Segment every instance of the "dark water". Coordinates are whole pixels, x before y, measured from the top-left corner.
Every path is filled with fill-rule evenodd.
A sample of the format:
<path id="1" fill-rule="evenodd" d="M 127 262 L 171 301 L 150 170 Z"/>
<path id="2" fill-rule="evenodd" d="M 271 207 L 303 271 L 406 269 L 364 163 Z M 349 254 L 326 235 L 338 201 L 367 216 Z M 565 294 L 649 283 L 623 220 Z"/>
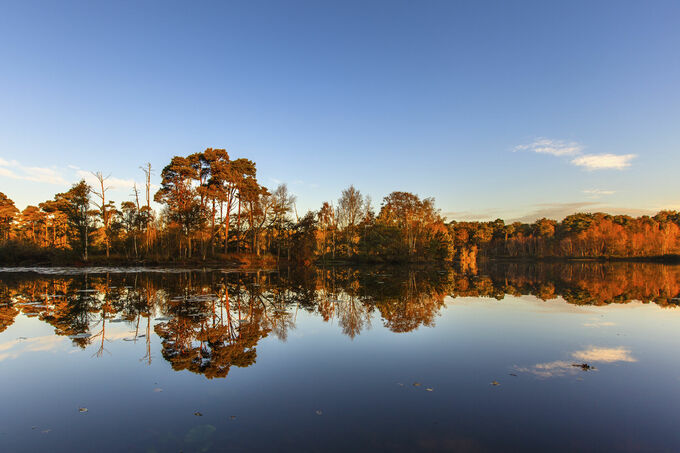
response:
<path id="1" fill-rule="evenodd" d="M 0 272 L 0 452 L 137 451 L 141 452 L 192 451 L 680 451 L 680 300 L 680 267 L 655 264 L 589 264 L 563 265 L 492 264 L 471 270 L 345 269 L 242 273 L 220 271 L 88 269 L 45 269 L 38 272 Z"/>

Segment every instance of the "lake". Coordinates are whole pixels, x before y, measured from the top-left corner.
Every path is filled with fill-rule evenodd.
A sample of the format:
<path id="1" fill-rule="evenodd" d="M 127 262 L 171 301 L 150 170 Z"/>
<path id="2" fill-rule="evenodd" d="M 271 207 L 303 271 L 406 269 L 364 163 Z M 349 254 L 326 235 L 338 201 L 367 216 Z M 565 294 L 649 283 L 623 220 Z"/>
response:
<path id="1" fill-rule="evenodd" d="M 0 451 L 7 452 L 133 451 L 137 452 L 290 451 L 622 451 L 680 451 L 680 359 L 680 266 L 636 263 L 527 264 L 491 262 L 469 269 L 372 268 L 283 269 L 279 271 L 236 272 L 231 270 L 71 268 L 0 269 L 0 378 L 3 404 L 0 413 Z"/>

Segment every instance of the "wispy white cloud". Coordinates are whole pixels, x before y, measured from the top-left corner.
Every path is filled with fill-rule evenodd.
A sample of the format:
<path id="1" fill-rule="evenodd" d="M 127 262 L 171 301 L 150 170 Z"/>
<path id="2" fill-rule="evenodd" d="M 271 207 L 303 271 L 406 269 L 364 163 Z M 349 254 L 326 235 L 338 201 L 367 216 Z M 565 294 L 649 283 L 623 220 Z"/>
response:
<path id="1" fill-rule="evenodd" d="M 599 201 L 593 196 L 590 201 L 543 203 L 519 206 L 511 209 L 504 207 L 493 208 L 476 211 L 446 211 L 441 214 L 449 221 L 453 220 L 460 221 L 487 221 L 501 218 L 507 223 L 519 222 L 530 223 L 542 218 L 547 218 L 560 221 L 568 215 L 581 212 L 604 212 L 614 215 L 628 215 L 633 216 L 652 215 L 662 209 L 678 210 L 680 207 L 666 204 L 657 206 L 650 206 L 644 209 L 618 206 Z"/>
<path id="2" fill-rule="evenodd" d="M 64 185 L 68 183 L 59 172 L 58 170 L 54 168 L 33 166 L 26 166 L 15 160 L 10 161 L 0 158 L 0 176 L 7 177 L 13 179 L 53 184 Z"/>
<path id="3" fill-rule="evenodd" d="M 566 142 L 544 138 L 537 138 L 534 142 L 527 144 L 519 145 L 514 148 L 515 151 L 531 151 L 536 153 L 547 154 L 558 156 L 576 155 L 581 153 L 583 146 L 576 142 Z"/>
<path id="4" fill-rule="evenodd" d="M 543 154 L 547 154 L 560 157 L 573 156 L 569 162 L 573 165 L 589 170 L 593 170 L 614 169 L 621 170 L 630 166 L 633 159 L 638 156 L 634 154 L 615 154 L 611 153 L 595 154 L 583 154 L 584 146 L 577 142 L 567 142 L 545 138 L 539 138 L 530 143 L 515 146 L 512 151 L 528 151 Z"/>
<path id="5" fill-rule="evenodd" d="M 0 166 L 0 176 L 3 176 L 15 179 L 19 179 L 17 175 L 15 173 L 8 169 L 4 167 Z"/>
<path id="6" fill-rule="evenodd" d="M 621 170 L 631 165 L 631 161 L 637 156 L 634 154 L 628 154 L 620 155 L 607 153 L 605 154 L 588 154 L 579 156 L 571 160 L 572 164 L 589 170 L 610 169 L 616 169 Z"/>
<path id="7" fill-rule="evenodd" d="M 89 184 L 94 187 L 98 187 L 98 181 L 95 176 L 91 172 L 84 170 L 77 166 L 68 164 L 65 168 L 32 166 L 24 165 L 16 160 L 9 160 L 0 158 L 0 177 L 58 185 L 66 187 L 76 179 L 83 179 Z M 109 189 L 130 192 L 135 182 L 142 191 L 144 184 L 131 178 L 127 179 L 110 176 L 106 181 L 106 185 Z M 152 183 L 152 190 L 156 190 L 158 187 Z"/>
<path id="8" fill-rule="evenodd" d="M 609 327 L 614 326 L 617 324 L 615 323 L 610 321 L 606 321 L 595 320 L 584 323 L 583 326 L 588 327 L 593 327 L 597 328 L 604 327 Z"/>
<path id="9" fill-rule="evenodd" d="M 533 210 L 524 216 L 508 220 L 509 222 L 513 222 L 517 221 L 527 223 L 533 222 L 538 219 L 545 218 L 560 220 L 566 216 L 577 212 L 592 211 L 601 203 L 595 202 L 567 202 L 565 203 L 540 203 L 533 206 Z"/>
<path id="10" fill-rule="evenodd" d="M 493 220 L 497 218 L 507 218 L 508 214 L 503 208 L 491 208 L 487 209 L 470 211 L 446 211 L 441 214 L 448 221 L 456 220 L 457 221 L 480 221 Z"/>
<path id="11" fill-rule="evenodd" d="M 583 201 L 585 202 L 563 203 L 543 203 L 534 205 L 534 210 L 521 217 L 510 219 L 507 222 L 513 222 L 518 221 L 526 223 L 530 223 L 536 220 L 544 217 L 557 220 L 561 220 L 568 215 L 580 212 L 605 212 L 614 215 L 628 215 L 633 216 L 652 215 L 660 209 L 646 208 L 648 209 L 622 207 L 611 205 L 595 201 Z"/>
<path id="12" fill-rule="evenodd" d="M 292 181 L 292 185 L 302 186 L 314 189 L 319 187 L 319 185 L 315 183 L 306 182 L 306 181 L 300 179 Z"/>
<path id="13" fill-rule="evenodd" d="M 606 196 L 615 194 L 617 192 L 612 190 L 594 189 L 586 189 L 582 191 L 582 192 L 587 195 L 588 198 L 593 199 L 601 198 L 602 196 Z"/>
<path id="14" fill-rule="evenodd" d="M 585 189 L 584 191 L 583 189 L 583 193 L 591 195 L 611 195 L 616 193 L 617 192 L 612 190 L 594 189 Z"/>

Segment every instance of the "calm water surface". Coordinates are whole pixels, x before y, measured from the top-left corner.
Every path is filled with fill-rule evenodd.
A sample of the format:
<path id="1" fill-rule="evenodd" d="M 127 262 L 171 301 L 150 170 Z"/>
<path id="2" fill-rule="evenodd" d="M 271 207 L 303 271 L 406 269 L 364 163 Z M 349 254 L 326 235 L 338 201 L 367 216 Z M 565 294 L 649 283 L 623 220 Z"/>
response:
<path id="1" fill-rule="evenodd" d="M 153 269 L 41 269 L 19 272 L 0 270 L 0 450 L 4 452 L 137 451 L 141 452 L 284 451 L 680 451 L 680 299 L 680 266 L 652 264 L 589 264 L 556 265 L 493 264 L 466 270 L 352 269 L 344 268 L 252 273 Z"/>

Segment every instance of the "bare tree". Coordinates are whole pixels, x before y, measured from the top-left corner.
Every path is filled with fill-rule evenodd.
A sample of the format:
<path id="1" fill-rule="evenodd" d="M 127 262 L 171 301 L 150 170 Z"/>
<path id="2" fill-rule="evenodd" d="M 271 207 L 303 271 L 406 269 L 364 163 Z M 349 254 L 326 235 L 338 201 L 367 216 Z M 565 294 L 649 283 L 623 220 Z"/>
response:
<path id="1" fill-rule="evenodd" d="M 150 209 L 150 193 L 152 169 L 151 163 L 147 162 L 145 166 L 139 168 L 144 172 L 145 176 L 145 187 L 146 203 L 146 207 Z"/>
<path id="2" fill-rule="evenodd" d="M 150 205 L 151 176 L 153 172 L 151 163 L 147 162 L 145 166 L 139 168 L 145 173 L 145 188 L 146 204 L 142 210 L 142 220 L 144 225 L 146 249 L 149 250 L 151 245 L 151 236 L 150 225 L 152 221 L 152 213 Z"/>
<path id="3" fill-rule="evenodd" d="M 96 195 L 99 200 L 98 204 L 95 200 L 94 204 L 98 209 L 103 225 L 104 236 L 106 248 L 106 257 L 108 258 L 110 254 L 110 221 L 115 208 L 110 201 L 107 204 L 106 197 L 106 193 L 111 187 L 106 186 L 106 182 L 110 175 L 105 177 L 100 171 L 93 173 L 98 182 L 98 190 L 94 188 L 91 189 L 92 193 Z"/>

